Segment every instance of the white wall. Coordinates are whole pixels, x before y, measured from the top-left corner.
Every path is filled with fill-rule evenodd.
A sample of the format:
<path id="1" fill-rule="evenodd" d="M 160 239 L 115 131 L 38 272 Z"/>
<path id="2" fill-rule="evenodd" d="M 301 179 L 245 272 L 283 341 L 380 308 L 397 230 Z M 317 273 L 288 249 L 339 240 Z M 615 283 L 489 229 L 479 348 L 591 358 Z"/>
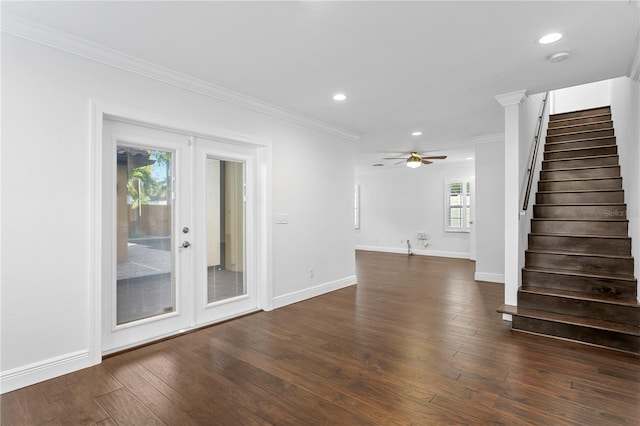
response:
<path id="1" fill-rule="evenodd" d="M 550 110 L 550 114 L 555 114 L 599 107 L 609 105 L 609 81 L 601 81 L 557 90 L 552 92 Z"/>
<path id="2" fill-rule="evenodd" d="M 450 179 L 468 179 L 474 176 L 474 161 L 447 164 L 445 159 L 442 163 L 429 165 L 414 169 L 401 165 L 380 170 L 357 173 L 356 182 L 360 187 L 360 229 L 355 231 L 357 248 L 371 250 L 407 253 L 406 240 L 410 239 L 414 254 L 469 258 L 469 233 L 444 232 L 444 181 Z M 426 248 L 419 244 L 417 237 L 419 230 L 428 233 L 429 243 Z"/>
<path id="3" fill-rule="evenodd" d="M 487 143 L 478 144 L 475 149 L 476 214 L 475 226 L 476 232 L 476 266 L 475 279 L 479 280 L 504 283 L 504 217 L 505 213 L 504 206 L 504 141 Z"/>
<path id="4" fill-rule="evenodd" d="M 272 265 L 273 303 L 275 307 L 355 282 L 354 238 L 352 225 L 353 143 L 333 134 L 321 132 L 169 84 L 3 34 L 2 47 L 2 238 L 1 363 L 3 391 L 9 390 L 7 380 L 24 374 L 22 384 L 36 377 L 46 378 L 47 374 L 27 375 L 44 369 L 58 375 L 90 364 L 86 353 L 90 345 L 92 308 L 89 304 L 90 288 L 96 284 L 89 268 L 93 219 L 91 215 L 91 102 L 118 106 L 202 128 L 212 128 L 272 140 L 272 193 L 269 202 L 273 213 L 289 213 L 289 225 L 272 226 Z M 315 277 L 309 278 L 308 267 L 315 268 Z"/>

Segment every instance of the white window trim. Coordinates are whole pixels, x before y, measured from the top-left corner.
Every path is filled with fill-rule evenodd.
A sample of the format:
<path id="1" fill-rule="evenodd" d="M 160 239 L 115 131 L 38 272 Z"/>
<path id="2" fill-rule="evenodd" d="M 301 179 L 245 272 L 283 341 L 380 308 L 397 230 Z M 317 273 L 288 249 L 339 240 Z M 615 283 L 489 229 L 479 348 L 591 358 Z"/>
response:
<path id="1" fill-rule="evenodd" d="M 360 227 L 360 186 L 356 184 L 354 190 L 354 229 L 359 231 Z"/>
<path id="2" fill-rule="evenodd" d="M 449 226 L 450 199 L 450 195 L 449 188 L 452 183 L 457 183 L 459 182 L 463 184 L 463 188 L 467 188 L 469 184 L 470 179 L 459 178 L 461 179 L 449 179 L 444 181 L 443 193 L 444 203 L 444 224 L 443 222 L 445 232 L 462 233 L 470 233 L 470 224 L 468 221 L 462 228 L 452 227 Z M 464 221 L 464 215 L 467 209 L 471 208 L 470 204 L 467 204 L 467 197 L 463 197 L 463 204 L 462 208 L 463 214 L 463 223 Z"/>

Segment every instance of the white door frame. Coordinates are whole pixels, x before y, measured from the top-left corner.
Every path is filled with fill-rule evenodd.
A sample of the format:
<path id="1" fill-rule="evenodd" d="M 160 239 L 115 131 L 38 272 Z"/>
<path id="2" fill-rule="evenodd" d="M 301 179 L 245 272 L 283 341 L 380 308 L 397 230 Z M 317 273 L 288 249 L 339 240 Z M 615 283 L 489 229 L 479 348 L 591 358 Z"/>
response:
<path id="1" fill-rule="evenodd" d="M 103 121 L 108 118 L 175 132 L 194 137 L 199 137 L 220 142 L 253 148 L 256 153 L 255 177 L 256 257 L 256 280 L 258 309 L 269 310 L 273 308 L 272 253 L 272 207 L 272 176 L 271 172 L 272 152 L 272 144 L 270 140 L 264 139 L 174 120 L 170 117 L 159 116 L 120 106 L 91 102 L 92 125 L 91 130 L 90 163 L 94 169 L 89 181 L 92 194 L 91 206 L 89 210 L 91 227 L 90 237 L 91 241 L 89 288 L 88 293 L 90 314 L 87 329 L 89 340 L 89 362 L 94 365 L 102 362 L 102 290 L 106 275 L 103 260 L 105 253 L 105 232 L 111 232 L 105 229 L 105 209 L 109 208 L 112 202 L 104 197 L 111 197 L 103 191 L 103 165 L 105 158 L 102 139 Z"/>

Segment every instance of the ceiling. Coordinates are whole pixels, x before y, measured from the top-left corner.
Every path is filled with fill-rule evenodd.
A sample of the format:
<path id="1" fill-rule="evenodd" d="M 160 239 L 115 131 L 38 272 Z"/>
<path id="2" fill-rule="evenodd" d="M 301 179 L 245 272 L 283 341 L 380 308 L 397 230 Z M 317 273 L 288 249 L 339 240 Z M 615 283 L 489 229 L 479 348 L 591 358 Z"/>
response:
<path id="1" fill-rule="evenodd" d="M 441 153 L 456 149 L 461 159 L 471 154 L 473 141 L 503 132 L 503 110 L 494 96 L 526 88 L 530 94 L 629 74 L 637 47 L 640 13 L 637 2 L 623 1 L 495 1 L 430 1 L 274 2 L 144 1 L 2 2 L 2 15 L 15 15 L 275 105 L 362 135 L 356 143 L 356 168 L 369 168 L 389 153 L 414 150 Z M 538 45 L 537 38 L 551 31 L 561 31 L 566 37 L 553 45 Z M 573 55 L 565 62 L 551 63 L 546 59 L 551 53 L 568 50 Z M 336 91 L 346 93 L 347 101 L 337 102 L 331 98 Z M 410 136 L 416 130 L 422 131 L 422 136 Z"/>

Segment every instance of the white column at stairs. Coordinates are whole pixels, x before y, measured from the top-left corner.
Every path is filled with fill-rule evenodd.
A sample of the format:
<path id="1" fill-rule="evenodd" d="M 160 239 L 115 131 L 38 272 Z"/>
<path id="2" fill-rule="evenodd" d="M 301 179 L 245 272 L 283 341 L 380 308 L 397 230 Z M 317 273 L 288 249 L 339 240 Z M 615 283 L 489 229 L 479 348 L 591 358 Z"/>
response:
<path id="1" fill-rule="evenodd" d="M 504 264 L 505 294 L 504 304 L 517 306 L 517 292 L 520 284 L 521 268 L 519 257 L 520 250 L 519 241 L 520 196 L 519 191 L 521 177 L 519 153 L 520 111 L 520 105 L 526 95 L 525 89 L 504 94 L 497 95 L 496 100 L 505 108 L 505 174 L 504 178 L 505 186 L 505 224 L 505 242 L 504 250 L 505 260 Z M 512 316 L 504 314 L 503 318 L 510 321 Z"/>

